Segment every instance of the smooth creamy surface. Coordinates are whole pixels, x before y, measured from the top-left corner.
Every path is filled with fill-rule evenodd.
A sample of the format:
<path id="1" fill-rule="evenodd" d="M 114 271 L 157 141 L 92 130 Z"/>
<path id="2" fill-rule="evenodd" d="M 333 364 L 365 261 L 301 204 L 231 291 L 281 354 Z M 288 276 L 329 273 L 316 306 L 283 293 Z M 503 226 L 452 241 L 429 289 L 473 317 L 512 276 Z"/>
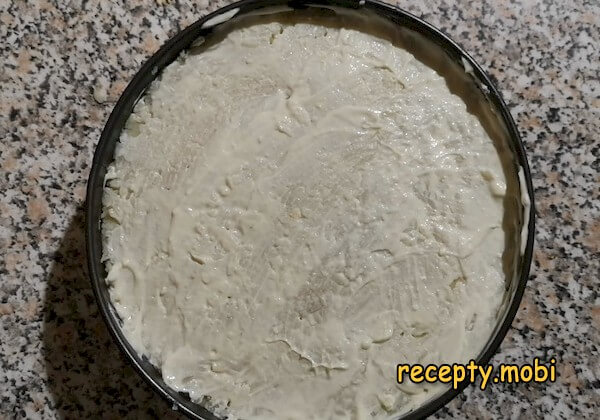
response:
<path id="1" fill-rule="evenodd" d="M 382 418 L 417 407 L 445 387 L 395 383 L 397 363 L 465 362 L 478 355 L 496 323 L 496 314 L 505 291 L 502 267 L 505 177 L 493 142 L 460 98 L 449 93 L 445 80 L 406 51 L 368 33 L 317 24 L 272 22 L 242 27 L 200 54 L 187 56 L 168 67 L 133 113 L 107 175 L 104 215 L 105 256 L 112 299 L 124 323 L 122 327 L 136 349 L 162 369 L 166 383 L 223 414 L 244 419 L 345 419 Z"/>

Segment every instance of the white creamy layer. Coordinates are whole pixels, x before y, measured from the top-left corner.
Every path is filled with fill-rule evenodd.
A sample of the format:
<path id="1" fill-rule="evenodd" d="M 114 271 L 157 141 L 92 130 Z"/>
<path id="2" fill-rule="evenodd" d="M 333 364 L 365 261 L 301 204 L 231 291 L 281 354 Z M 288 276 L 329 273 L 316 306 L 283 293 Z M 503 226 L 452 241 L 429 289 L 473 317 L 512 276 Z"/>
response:
<path id="1" fill-rule="evenodd" d="M 171 386 L 207 403 L 219 413 L 242 419 L 349 419 L 380 418 L 415 408 L 444 388 L 429 385 L 395 384 L 397 363 L 465 362 L 479 353 L 492 331 L 504 292 L 502 219 L 505 178 L 493 142 L 460 98 L 450 93 L 443 78 L 402 49 L 364 32 L 303 23 L 293 25 L 274 22 L 240 28 L 199 55 L 189 55 L 169 66 L 137 106 L 120 141 L 106 178 L 103 233 L 111 296 L 123 322 L 124 332 L 136 349 L 161 368 L 165 381 Z"/>

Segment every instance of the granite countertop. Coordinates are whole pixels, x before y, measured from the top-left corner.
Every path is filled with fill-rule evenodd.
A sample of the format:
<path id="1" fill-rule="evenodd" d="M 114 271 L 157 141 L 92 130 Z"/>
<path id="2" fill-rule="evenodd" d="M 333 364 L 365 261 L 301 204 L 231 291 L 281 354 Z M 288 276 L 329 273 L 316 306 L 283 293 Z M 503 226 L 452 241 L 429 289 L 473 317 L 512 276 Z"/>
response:
<path id="1" fill-rule="evenodd" d="M 172 34 L 224 3 L 205 0 L 160 2 L 145 0 L 119 2 L 34 0 L 30 2 L 2 2 L 0 9 L 1 68 L 0 155 L 0 418 L 180 418 L 132 370 L 111 340 L 95 305 L 85 267 L 83 221 L 84 191 L 95 145 L 116 99 L 142 63 Z M 465 47 L 497 82 L 519 126 L 531 164 L 538 212 L 535 260 L 519 313 L 493 362 L 529 363 L 535 358 L 557 357 L 558 380 L 551 384 L 495 384 L 483 392 L 472 386 L 438 413 L 436 417 L 511 418 L 576 417 L 591 418 L 600 413 L 600 282 L 600 3 L 583 0 L 536 1 L 402 0 L 398 4 L 439 27 Z"/>

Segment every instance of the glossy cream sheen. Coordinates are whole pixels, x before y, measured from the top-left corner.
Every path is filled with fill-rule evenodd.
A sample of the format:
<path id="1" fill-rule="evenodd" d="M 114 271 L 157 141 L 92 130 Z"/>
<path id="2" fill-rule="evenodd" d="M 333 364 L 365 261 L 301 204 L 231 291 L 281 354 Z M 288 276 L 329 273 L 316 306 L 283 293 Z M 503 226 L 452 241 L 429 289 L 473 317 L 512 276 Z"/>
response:
<path id="1" fill-rule="evenodd" d="M 500 160 L 491 139 L 460 98 L 450 93 L 444 79 L 405 51 L 380 38 L 355 30 L 302 23 L 288 24 L 273 22 L 241 27 L 198 55 L 189 55 L 170 65 L 135 108 L 106 177 L 103 229 L 111 297 L 123 321 L 124 332 L 137 351 L 159 366 L 167 383 L 220 413 L 243 419 L 349 419 L 382 418 L 414 408 L 445 388 L 428 384 L 396 383 L 396 363 L 465 362 L 478 355 L 493 329 L 504 291 L 502 256 L 504 250 L 503 201 L 506 188 Z"/>

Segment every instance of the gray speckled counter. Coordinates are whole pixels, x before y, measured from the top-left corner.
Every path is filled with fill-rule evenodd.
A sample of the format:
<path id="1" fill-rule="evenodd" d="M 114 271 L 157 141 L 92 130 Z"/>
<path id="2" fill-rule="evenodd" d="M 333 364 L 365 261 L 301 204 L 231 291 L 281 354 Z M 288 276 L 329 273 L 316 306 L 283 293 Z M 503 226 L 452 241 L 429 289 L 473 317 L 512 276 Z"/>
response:
<path id="1" fill-rule="evenodd" d="M 218 2 L 178 0 L 163 4 L 150 1 L 113 2 L 83 1 L 57 2 L 43 0 L 0 3 L 0 73 L 0 298 L 0 418 L 115 418 L 178 417 L 130 368 L 110 339 L 96 307 L 86 274 L 82 226 L 84 193 L 94 147 L 115 100 L 140 66 L 168 37 L 222 3 Z M 552 385 L 495 385 L 483 392 L 473 386 L 436 415 L 442 417 L 499 418 L 592 417 L 600 413 L 600 283 L 600 3 L 580 0 L 538 1 L 401 0 L 398 4 L 438 26 L 465 47 L 497 81 L 521 130 L 532 167 L 539 216 L 534 266 L 520 311 L 494 362 L 526 363 L 536 356 L 558 358 L 558 381 Z"/>

